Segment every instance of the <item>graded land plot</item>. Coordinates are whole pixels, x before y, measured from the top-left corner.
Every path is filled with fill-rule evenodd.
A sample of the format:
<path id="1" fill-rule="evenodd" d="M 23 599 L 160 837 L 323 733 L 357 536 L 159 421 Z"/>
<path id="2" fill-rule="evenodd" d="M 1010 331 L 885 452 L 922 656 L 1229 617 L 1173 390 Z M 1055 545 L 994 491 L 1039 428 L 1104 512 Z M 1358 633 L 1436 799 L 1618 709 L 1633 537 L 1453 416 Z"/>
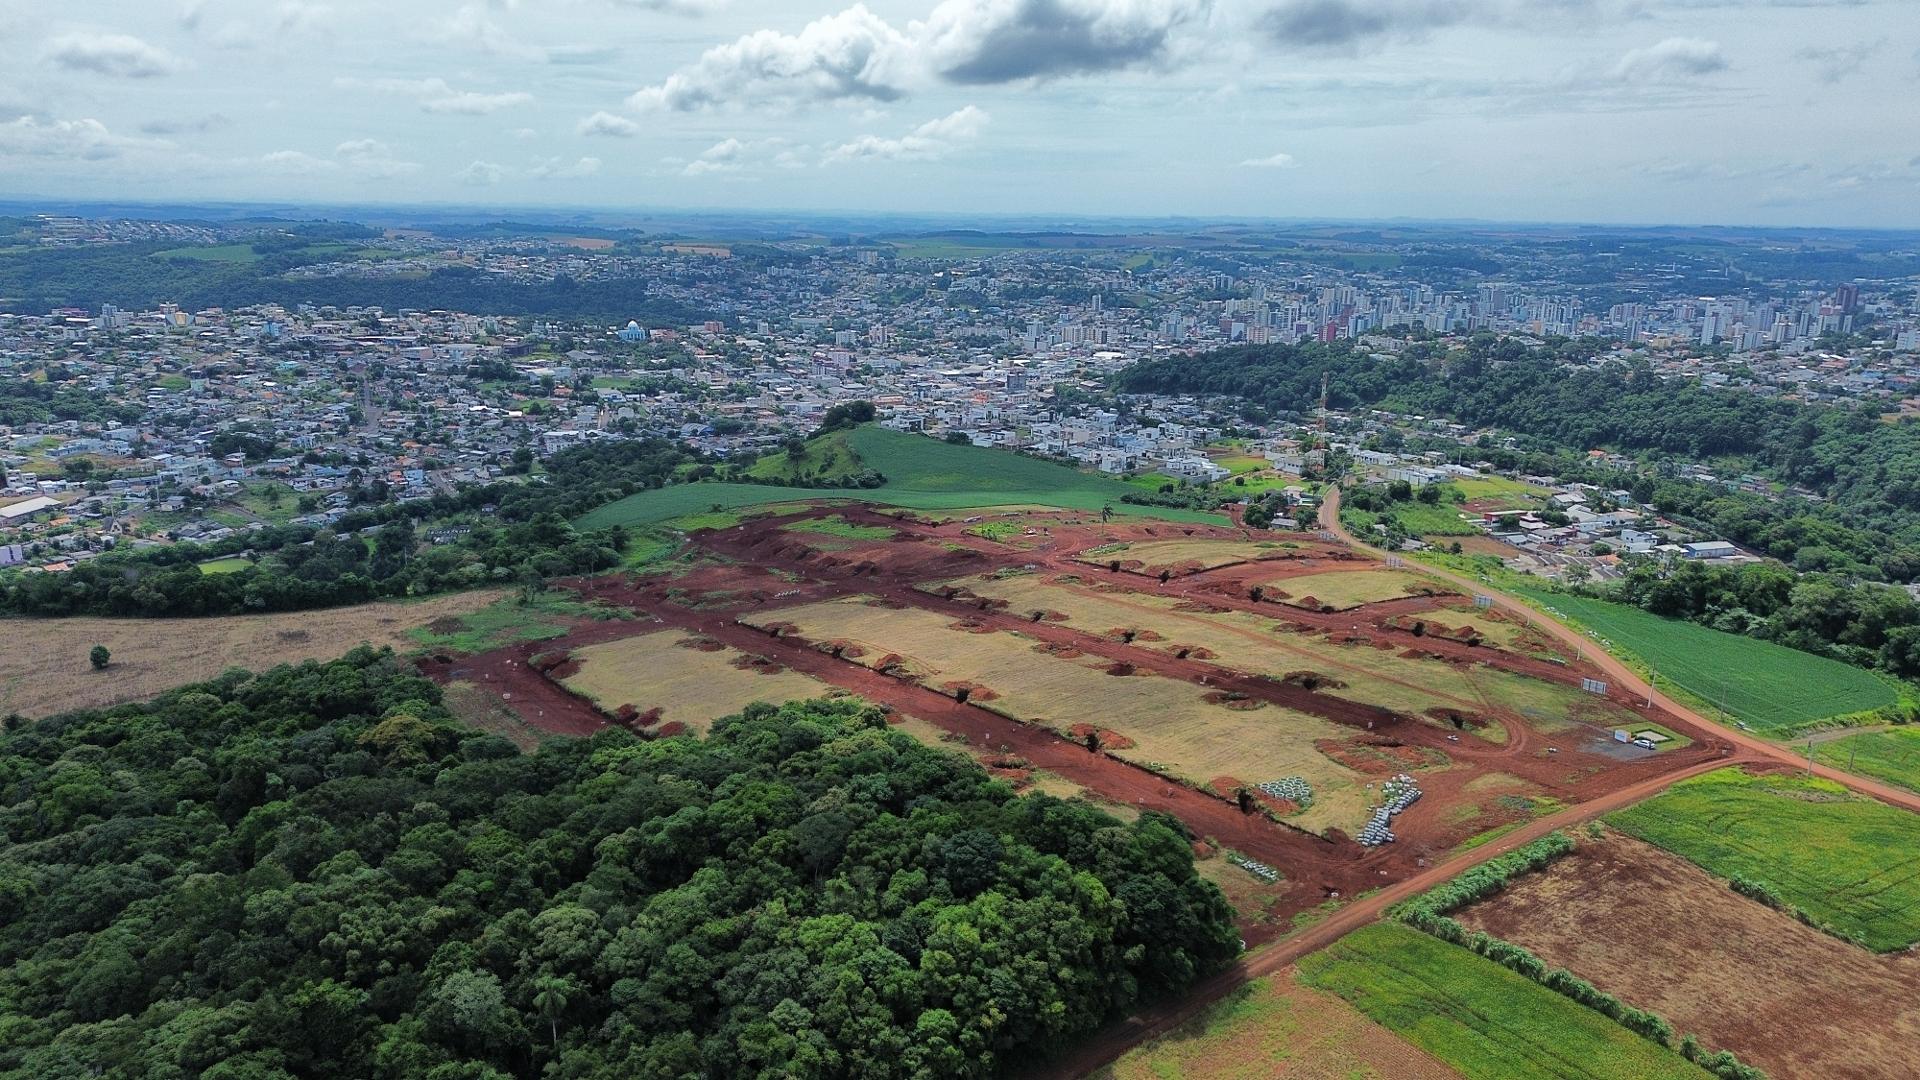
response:
<path id="1" fill-rule="evenodd" d="M 666 630 L 586 646 L 569 651 L 574 672 L 556 671 L 565 687 L 590 699 L 609 715 L 630 704 L 641 715 L 653 714 L 659 724 L 678 723 L 703 734 L 715 719 L 734 714 L 754 701 L 777 705 L 824 696 L 834 688 L 805 675 L 680 631 Z"/>
<path id="2" fill-rule="evenodd" d="M 1662 684 L 1669 683 L 1762 734 L 1782 736 L 1829 718 L 1869 713 L 1897 705 L 1902 697 L 1893 681 L 1849 664 L 1687 622 L 1666 619 L 1633 607 L 1585 597 L 1533 589 L 1515 589 L 1526 599 L 1592 632 L 1607 645 L 1655 668 Z"/>
<path id="3" fill-rule="evenodd" d="M 504 597 L 478 610 L 436 618 L 406 632 L 418 650 L 476 654 L 527 641 L 542 641 L 564 636 L 574 624 L 587 619 L 619 618 L 626 612 L 576 600 L 570 594 L 554 591 L 530 599 Z"/>
<path id="4" fill-rule="evenodd" d="M 781 529 L 806 536 L 810 544 L 820 550 L 848 549 L 863 543 L 889 540 L 898 535 L 898 530 L 884 526 L 858 524 L 840 515 L 806 519 L 784 525 Z"/>
<path id="5" fill-rule="evenodd" d="M 1388 569 L 1353 569 L 1294 576 L 1267 583 L 1263 586 L 1268 595 L 1292 605 L 1320 610 L 1326 609 L 1345 610 L 1379 602 L 1416 595 L 1440 595 L 1452 593 L 1452 589 L 1434 579 L 1411 573 Z"/>
<path id="6" fill-rule="evenodd" d="M 1816 743 L 1816 756 L 1822 763 L 1850 772 L 1872 777 L 1911 790 L 1920 791 L 1920 728 L 1900 727 L 1849 735 L 1843 738 Z"/>
<path id="7" fill-rule="evenodd" d="M 1631 835 L 1688 860 L 1720 879 L 1738 876 L 1765 887 L 1791 907 L 1878 953 L 1903 949 L 1920 940 L 1920 815 L 1851 793 L 1837 783 L 1795 774 L 1751 775 L 1739 769 L 1724 769 L 1676 784 L 1661 795 L 1608 817 L 1607 821 Z"/>
<path id="8" fill-rule="evenodd" d="M 1532 506 L 1553 493 L 1548 489 L 1505 477 L 1487 476 L 1454 478 L 1447 481 L 1448 485 L 1458 490 L 1465 499 L 1471 502 L 1490 500 L 1512 501 L 1518 506 Z"/>
<path id="9" fill-rule="evenodd" d="M 1365 778 L 1317 751 L 1316 740 L 1345 741 L 1354 732 L 1322 719 L 1268 704 L 1249 709 L 1210 702 L 1203 688 L 1175 679 L 1140 674 L 1110 675 L 1103 660 L 1052 655 L 1032 640 L 1006 632 L 980 633 L 957 627 L 950 617 L 918 608 L 894 608 L 861 596 L 755 614 L 749 623 L 763 627 L 788 626 L 818 647 L 838 646 L 843 658 L 877 670 L 890 669 L 937 689 L 968 688 L 968 702 L 1016 720 L 1032 722 L 1075 738 L 1080 725 L 1108 733 L 1100 737 L 1111 753 L 1202 785 L 1227 775 L 1252 783 L 1298 775 L 1313 787 L 1314 803 L 1288 821 L 1312 832 L 1337 827 L 1352 834 L 1366 818 Z"/>
<path id="10" fill-rule="evenodd" d="M 550 738 L 550 734 L 528 723 L 496 694 L 471 682 L 456 680 L 443 686 L 443 704 L 457 719 L 478 730 L 508 739 L 524 752 L 534 751 L 543 739 Z"/>
<path id="11" fill-rule="evenodd" d="M 1611 831 L 1597 840 L 1583 836 L 1576 850 L 1538 873 L 1523 875 L 1492 897 L 1453 914 L 1463 925 L 1508 940 L 1630 1002 L 1667 1018 L 1678 1031 L 1693 1033 L 1711 1049 L 1728 1049 L 1773 1077 L 1878 1078 L 1910 1075 L 1913 1045 L 1920 1040 L 1920 955 L 1876 955 L 1804 925 L 1792 917 L 1740 895 L 1682 858 Z"/>
<path id="12" fill-rule="evenodd" d="M 1302 547 L 1298 543 L 1282 541 L 1265 541 L 1255 542 L 1201 538 L 1147 541 L 1104 545 L 1074 556 L 1076 561 L 1098 566 L 1108 566 L 1117 561 L 1124 567 L 1153 572 L 1173 568 L 1207 570 L 1243 562 L 1284 558 Z"/>
<path id="13" fill-rule="evenodd" d="M 1302 982 L 1336 995 L 1376 1022 L 1468 1077 L 1507 1080 L 1705 1080 L 1708 1073 L 1598 1013 L 1472 952 L 1392 921 L 1366 926 L 1298 963 Z"/>
<path id="14" fill-rule="evenodd" d="M 1164 652 L 1202 649 L 1223 667 L 1278 679 L 1307 670 L 1332 681 L 1325 692 L 1342 699 L 1385 707 L 1431 721 L 1433 709 L 1477 713 L 1493 708 L 1517 714 L 1546 734 L 1566 730 L 1581 722 L 1601 728 L 1630 721 L 1630 712 L 1575 688 L 1480 664 L 1467 666 L 1403 658 L 1398 651 L 1338 643 L 1314 632 L 1293 632 L 1294 625 L 1249 612 L 1180 610 L 1191 605 L 1175 598 L 1103 585 L 1084 585 L 1036 576 L 984 577 L 958 579 L 924 587 L 936 593 L 946 586 L 961 587 L 983 598 L 1007 601 L 1006 611 L 1018 617 L 1044 611 L 1046 620 L 1091 634 L 1117 639 L 1122 631 L 1135 631 L 1134 644 Z"/>
<path id="15" fill-rule="evenodd" d="M 308 612 L 183 619 L 131 619 L 86 617 L 0 620 L 0 711 L 37 718 L 77 709 L 101 707 L 150 698 L 182 684 L 204 681 L 236 666 L 259 672 L 282 663 L 335 658 L 358 645 L 389 646 L 404 654 L 418 648 L 408 631 L 446 619 L 455 619 L 491 605 L 503 595 L 496 589 L 416 601 L 379 603 Z M 112 664 L 104 671 L 92 671 L 87 654 L 96 643 L 110 649 Z"/>
<path id="16" fill-rule="evenodd" d="M 1266 1080 L 1453 1080 L 1461 1075 L 1332 995 L 1301 985 L 1289 973 L 1251 981 L 1182 1026 L 1129 1052 L 1110 1066 L 1093 1074 L 1090 1080 Z"/>
<path id="17" fill-rule="evenodd" d="M 1511 617 L 1495 613 L 1442 607 L 1438 609 L 1394 618 L 1391 624 L 1404 629 L 1412 629 L 1415 623 L 1424 623 L 1429 629 L 1437 627 L 1447 631 L 1449 636 L 1464 638 L 1470 634 L 1499 647 L 1518 652 L 1534 652 L 1534 641 L 1530 640 L 1529 629 L 1523 624 L 1511 621 Z M 1539 635 L 1539 645 L 1545 645 L 1551 640 Z"/>

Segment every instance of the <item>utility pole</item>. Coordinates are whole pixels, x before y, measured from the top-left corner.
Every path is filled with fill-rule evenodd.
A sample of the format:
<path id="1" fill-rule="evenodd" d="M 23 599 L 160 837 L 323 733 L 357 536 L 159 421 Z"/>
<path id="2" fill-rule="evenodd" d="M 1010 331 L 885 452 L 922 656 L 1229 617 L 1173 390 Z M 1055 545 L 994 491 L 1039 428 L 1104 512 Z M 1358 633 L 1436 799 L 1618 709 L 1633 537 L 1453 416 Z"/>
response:
<path id="1" fill-rule="evenodd" d="M 1814 750 L 1815 744 L 1813 738 L 1809 737 L 1807 745 L 1808 771 L 1809 778 L 1813 777 L 1814 767 Z"/>

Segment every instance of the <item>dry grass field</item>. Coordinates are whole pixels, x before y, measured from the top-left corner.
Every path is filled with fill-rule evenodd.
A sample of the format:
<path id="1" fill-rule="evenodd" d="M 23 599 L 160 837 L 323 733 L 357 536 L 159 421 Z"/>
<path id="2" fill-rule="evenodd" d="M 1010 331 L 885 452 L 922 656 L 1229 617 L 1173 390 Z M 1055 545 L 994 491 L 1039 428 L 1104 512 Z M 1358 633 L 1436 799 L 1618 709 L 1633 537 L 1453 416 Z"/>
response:
<path id="1" fill-rule="evenodd" d="M 1495 896 L 1455 915 L 1463 924 L 1505 938 L 1625 999 L 1667 1017 L 1678 1030 L 1696 1032 L 1709 1046 L 1734 1048 L 1743 1060 L 1776 1077 L 1816 1077 L 1855 1080 L 1913 1075 L 1913 1047 L 1920 1038 L 1920 954 L 1875 955 L 1744 897 L 1686 860 L 1615 832 L 1601 840 L 1582 840 L 1577 850 L 1539 874 L 1526 875 Z"/>
<path id="2" fill-rule="evenodd" d="M 735 714 L 755 700 L 777 705 L 826 695 L 832 688 L 804 674 L 784 669 L 770 673 L 747 670 L 735 665 L 744 655 L 727 647 L 707 652 L 677 644 L 685 635 L 669 630 L 618 639 L 573 650 L 571 655 L 580 669 L 563 679 L 564 684 L 610 712 L 630 703 L 641 713 L 658 707 L 660 723 L 677 721 L 698 732 L 704 732 L 715 719 Z"/>
<path id="3" fill-rule="evenodd" d="M 1279 541 L 1253 542 L 1201 538 L 1131 542 L 1122 547 L 1111 545 L 1077 556 L 1075 560 L 1092 565 L 1106 566 L 1117 560 L 1124 565 L 1137 563 L 1146 570 L 1157 571 L 1164 568 L 1187 567 L 1210 569 L 1242 562 L 1283 558 L 1300 545 Z"/>
<path id="4" fill-rule="evenodd" d="M 1163 651 L 1200 646 L 1215 655 L 1214 662 L 1231 669 L 1278 678 L 1302 670 L 1316 671 L 1347 685 L 1331 691 L 1335 696 L 1423 717 L 1432 709 L 1452 709 L 1472 713 L 1501 709 L 1525 717 L 1546 734 L 1564 730 L 1580 719 L 1603 727 L 1625 718 L 1620 709 L 1577 689 L 1484 666 L 1463 668 L 1430 660 L 1409 660 L 1394 651 L 1337 643 L 1317 634 L 1287 632 L 1283 622 L 1247 612 L 1199 612 L 1179 610 L 1180 601 L 1152 594 L 1024 577 L 1005 578 L 973 577 L 940 584 L 963 587 L 982 597 L 1009 601 L 1006 611 L 1017 616 L 1044 610 L 1072 629 L 1104 636 L 1120 630 L 1137 631 L 1134 644 Z"/>
<path id="5" fill-rule="evenodd" d="M 917 608 L 896 609 L 853 598 L 759 613 L 755 625 L 790 623 L 811 642 L 850 642 L 845 657 L 872 668 L 893 665 L 937 689 L 949 683 L 974 685 L 969 701 L 1016 719 L 1035 722 L 1066 734 L 1078 723 L 1118 732 L 1136 745 L 1113 748 L 1120 758 L 1153 765 L 1200 784 L 1228 775 L 1252 784 L 1289 776 L 1304 776 L 1316 792 L 1314 804 L 1292 822 L 1314 832 L 1335 826 L 1352 832 L 1365 817 L 1363 778 L 1314 749 L 1315 739 L 1346 740 L 1353 732 L 1321 719 L 1270 705 L 1244 712 L 1206 701 L 1203 688 L 1179 680 L 1143 675 L 1112 676 L 1091 658 L 1063 658 L 1038 651 L 1035 642 L 1011 633 L 975 633 L 955 628 L 947 617 Z"/>
<path id="6" fill-rule="evenodd" d="M 1411 595 L 1446 593 L 1452 591 L 1435 580 L 1412 573 L 1386 569 L 1354 569 L 1304 575 L 1277 580 L 1264 586 L 1270 595 L 1285 594 L 1285 602 L 1299 606 L 1343 610 Z"/>
<path id="7" fill-rule="evenodd" d="M 196 619 L 115 619 L 86 617 L 0 621 L 6 646 L 0 649 L 0 712 L 42 717 L 65 711 L 144 700 L 182 684 L 207 680 L 234 666 L 260 671 L 279 664 L 337 657 L 361 643 L 409 652 L 418 646 L 407 632 L 447 617 L 462 616 L 487 607 L 502 597 L 502 591 L 489 590 L 408 602 L 389 602 L 309 612 Z M 87 654 L 94 644 L 106 645 L 113 657 L 110 668 L 96 672 L 90 668 Z"/>
<path id="8" fill-rule="evenodd" d="M 1095 1074 L 1092 1080 L 1364 1080 L 1446 1080 L 1459 1074 L 1331 995 L 1298 984 L 1289 972 L 1247 984 L 1185 1025 L 1128 1053 L 1109 1067 Z"/>

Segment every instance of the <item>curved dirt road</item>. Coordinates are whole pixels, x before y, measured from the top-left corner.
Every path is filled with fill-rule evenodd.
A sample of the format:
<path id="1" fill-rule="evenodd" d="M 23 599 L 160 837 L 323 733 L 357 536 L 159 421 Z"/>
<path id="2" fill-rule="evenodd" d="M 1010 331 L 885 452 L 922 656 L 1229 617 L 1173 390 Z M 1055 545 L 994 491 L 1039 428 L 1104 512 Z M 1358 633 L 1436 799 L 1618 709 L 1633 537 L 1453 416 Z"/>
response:
<path id="1" fill-rule="evenodd" d="M 1790 748 L 1708 719 L 1653 688 L 1626 665 L 1579 632 L 1476 579 L 1423 562 L 1416 569 L 1475 593 L 1491 597 L 1496 606 L 1529 619 L 1534 626 L 1566 645 L 1642 699 L 1650 698 L 1658 706 L 1730 741 L 1749 755 L 1793 768 L 1806 769 L 1806 758 Z M 1816 763 L 1814 774 L 1843 784 L 1860 793 L 1920 813 L 1920 795 Z M 1357 549 L 1380 555 L 1388 554 L 1352 536 L 1339 522 L 1340 488 L 1329 487 L 1320 511 L 1320 525 Z"/>

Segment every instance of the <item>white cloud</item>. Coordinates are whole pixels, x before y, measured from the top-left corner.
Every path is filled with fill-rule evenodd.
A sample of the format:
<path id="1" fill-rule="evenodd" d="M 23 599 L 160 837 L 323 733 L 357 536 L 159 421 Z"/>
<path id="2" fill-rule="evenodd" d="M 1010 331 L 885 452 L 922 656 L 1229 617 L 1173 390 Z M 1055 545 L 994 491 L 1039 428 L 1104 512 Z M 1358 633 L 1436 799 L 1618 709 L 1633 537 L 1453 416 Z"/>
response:
<path id="1" fill-rule="evenodd" d="M 617 6 L 640 10 L 690 16 L 702 16 L 714 13 L 727 6 L 728 0 L 611 0 Z"/>
<path id="2" fill-rule="evenodd" d="M 924 19 L 896 28 L 861 4 L 808 23 L 795 35 L 764 29 L 707 50 L 698 61 L 633 94 L 628 105 L 639 110 L 691 111 L 722 106 L 791 106 L 834 101 L 890 102 L 921 86 L 942 82 L 959 85 L 986 85 L 1088 74 L 1166 61 L 1174 33 L 1188 24 L 1204 24 L 1215 0 L 944 0 Z"/>
<path id="3" fill-rule="evenodd" d="M 598 111 L 578 122 L 575 133 L 584 136 L 617 137 L 632 137 L 638 135 L 641 129 L 639 125 L 630 120 L 605 111 Z"/>
<path id="4" fill-rule="evenodd" d="M 1245 160 L 1239 163 L 1242 167 L 1276 169 L 1291 169 L 1297 167 L 1297 161 L 1292 155 L 1281 152 L 1264 157 Z"/>
<path id="5" fill-rule="evenodd" d="M 431 35 L 435 40 L 474 48 L 490 54 L 544 62 L 550 57 L 547 50 L 515 36 L 490 17 L 481 5 L 469 3 L 456 10 L 454 14 L 434 29 Z"/>
<path id="6" fill-rule="evenodd" d="M 131 35 L 105 33 L 69 33 L 50 39 L 42 54 L 44 59 L 67 70 L 125 78 L 152 78 L 174 74 L 186 67 L 184 62 L 166 51 Z"/>
<path id="7" fill-rule="evenodd" d="M 418 172 L 422 168 L 419 164 L 395 159 L 387 145 L 373 138 L 341 142 L 335 149 L 335 157 L 351 172 L 371 179 L 389 179 Z"/>
<path id="8" fill-rule="evenodd" d="M 851 99 L 891 100 L 904 94 L 912 46 L 905 36 L 858 3 L 844 12 L 812 21 L 794 36 L 765 29 L 707 50 L 696 63 L 670 75 L 663 83 L 637 91 L 628 101 L 635 109 L 685 111 L 728 105 L 773 105 Z"/>
<path id="9" fill-rule="evenodd" d="M 118 156 L 128 149 L 165 146 L 165 144 L 116 136 L 97 119 L 57 120 L 43 121 L 30 116 L 22 116 L 0 125 L 0 163 L 9 158 L 99 160 Z"/>
<path id="10" fill-rule="evenodd" d="M 532 176 L 538 179 L 549 179 L 556 180 L 579 179 L 593 176 L 601 172 L 602 162 L 598 157 L 584 156 L 570 163 L 558 158 L 553 158 L 536 162 L 529 171 Z"/>
<path id="11" fill-rule="evenodd" d="M 1620 82 L 1633 83 L 1659 82 L 1707 75 L 1727 69 L 1728 64 L 1718 43 L 1697 38 L 1671 37 L 1647 47 L 1633 50 L 1623 55 L 1610 72 L 1612 78 Z"/>
<path id="12" fill-rule="evenodd" d="M 504 166 L 476 159 L 457 174 L 456 179 L 465 184 L 476 186 L 492 186 L 501 182 L 505 174 Z"/>
<path id="13" fill-rule="evenodd" d="M 1111 71 L 1165 60 L 1172 34 L 1183 25 L 1206 22 L 1214 0 L 944 0 L 923 23 L 912 24 L 911 31 L 933 71 L 947 81 L 963 85 L 994 84 Z"/>
<path id="14" fill-rule="evenodd" d="M 523 92 L 486 93 L 456 90 L 443 78 L 411 80 L 389 78 L 366 80 L 351 78 L 335 78 L 334 86 L 344 89 L 363 89 L 412 97 L 423 111 L 436 114 L 484 115 L 509 108 L 530 103 L 534 100 L 533 95 Z"/>
<path id="15" fill-rule="evenodd" d="M 261 157 L 261 163 L 273 171 L 304 175 L 341 174 L 355 178 L 373 180 L 390 180 L 420 172 L 421 166 L 417 163 L 396 159 L 388 145 L 373 139 L 348 140 L 337 145 L 331 157 L 320 157 L 303 151 L 290 149 L 271 152 Z"/>
<path id="16" fill-rule="evenodd" d="M 292 150 L 280 150 L 267 153 L 261 159 L 262 163 L 274 171 L 302 174 L 317 174 L 339 170 L 339 164 L 331 160 L 317 157 L 302 151 Z"/>
<path id="17" fill-rule="evenodd" d="M 736 138 L 728 138 L 704 151 L 698 158 L 686 165 L 682 171 L 687 176 L 698 176 L 713 173 L 738 171 L 742 166 L 741 161 L 747 149 L 747 144 Z"/>
<path id="18" fill-rule="evenodd" d="M 827 162 L 861 160 L 925 161 L 944 157 L 957 148 L 957 144 L 978 139 L 990 119 L 989 113 L 970 105 L 947 116 L 930 121 L 899 138 L 885 138 L 869 135 L 834 148 L 827 155 Z"/>

